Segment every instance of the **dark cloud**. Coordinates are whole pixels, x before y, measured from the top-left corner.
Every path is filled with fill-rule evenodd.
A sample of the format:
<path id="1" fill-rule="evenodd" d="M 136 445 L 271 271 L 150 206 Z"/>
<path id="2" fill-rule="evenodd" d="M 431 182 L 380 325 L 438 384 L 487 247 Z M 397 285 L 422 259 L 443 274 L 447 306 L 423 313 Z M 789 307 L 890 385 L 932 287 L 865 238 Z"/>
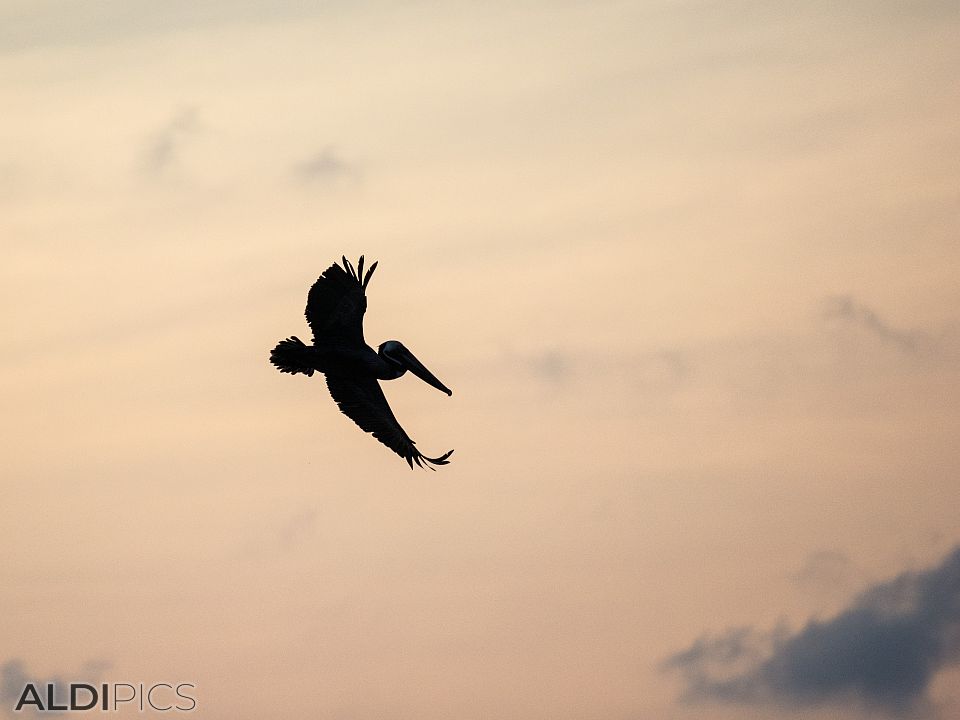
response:
<path id="1" fill-rule="evenodd" d="M 766 634 L 747 628 L 737 628 L 717 637 L 705 637 L 666 660 L 663 667 L 679 671 L 687 687 L 683 696 L 686 701 L 721 701 L 746 704 L 772 703 L 798 709 L 831 704 L 858 704 L 872 712 L 882 712 L 892 716 L 920 715 L 930 710 L 926 691 L 937 671 L 960 662 L 960 546 L 937 567 L 924 572 L 909 572 L 864 591 L 849 608 L 827 621 L 814 620 L 794 635 L 782 629 Z"/>
<path id="2" fill-rule="evenodd" d="M 166 170 L 175 163 L 184 143 L 185 139 L 197 132 L 199 128 L 198 112 L 196 108 L 190 107 L 180 111 L 158 132 L 150 142 L 145 153 L 143 165 L 146 171 L 151 174 L 160 174 Z"/>
<path id="3" fill-rule="evenodd" d="M 46 704 L 46 686 L 51 683 L 54 687 L 53 697 L 58 703 L 63 701 L 69 694 L 68 682 L 59 677 L 42 679 L 28 675 L 22 661 L 18 659 L 13 659 L 6 662 L 0 669 L 0 701 L 4 711 L 9 712 L 11 716 L 18 716 L 61 715 L 59 712 L 50 713 L 46 712 L 41 713 L 32 705 L 26 705 L 17 713 L 15 709 L 27 685 L 31 682 L 39 693 L 42 701 Z"/>
<path id="4" fill-rule="evenodd" d="M 14 717 L 62 716 L 63 712 L 38 711 L 33 705 L 25 706 L 19 713 L 14 710 L 28 683 L 32 683 L 40 694 L 42 700 L 46 703 L 46 686 L 51 683 L 54 687 L 54 699 L 59 703 L 65 702 L 69 697 L 69 682 L 97 683 L 105 671 L 109 669 L 110 664 L 102 660 L 91 661 L 85 664 L 76 676 L 66 680 L 61 677 L 41 678 L 29 675 L 26 671 L 24 664 L 21 660 L 14 658 L 4 663 L 0 668 L 0 712 L 7 712 Z"/>
<path id="5" fill-rule="evenodd" d="M 823 315 L 825 319 L 861 328 L 884 342 L 898 347 L 907 352 L 918 352 L 926 343 L 927 339 L 924 333 L 916 330 L 906 330 L 894 328 L 880 318 L 874 310 L 858 302 L 850 295 L 827 297 L 823 307 Z"/>
<path id="6" fill-rule="evenodd" d="M 332 147 L 328 146 L 309 158 L 294 167 L 294 175 L 303 182 L 311 182 L 337 180 L 347 178 L 358 178 L 358 172 L 354 166 L 348 163 L 339 156 Z"/>

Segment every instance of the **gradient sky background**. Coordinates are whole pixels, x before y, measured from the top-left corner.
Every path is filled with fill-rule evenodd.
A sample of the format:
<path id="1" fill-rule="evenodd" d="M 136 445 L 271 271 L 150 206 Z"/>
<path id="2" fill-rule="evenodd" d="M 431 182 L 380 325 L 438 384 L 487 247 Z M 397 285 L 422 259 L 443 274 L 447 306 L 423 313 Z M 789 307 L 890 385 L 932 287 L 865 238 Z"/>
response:
<path id="1" fill-rule="evenodd" d="M 635 2 L 475 3 L 152 0 L 5 0 L 0 3 L 0 191 L 3 446 L 0 656 L 3 708 L 21 679 L 196 682 L 201 718 L 676 720 L 960 716 L 960 557 L 960 444 L 960 124 L 960 7 L 954 2 Z M 278 375 L 266 359 L 278 338 L 308 334 L 301 314 L 310 283 L 342 253 L 381 261 L 368 293 L 367 341 L 402 340 L 455 392 L 451 399 L 409 376 L 385 388 L 401 422 L 428 455 L 456 448 L 451 466 L 417 473 L 339 415 L 321 380 Z M 864 657 L 902 681 L 877 690 L 861 677 Z M 817 680 L 789 661 L 806 647 L 810 664 L 830 670 Z"/>

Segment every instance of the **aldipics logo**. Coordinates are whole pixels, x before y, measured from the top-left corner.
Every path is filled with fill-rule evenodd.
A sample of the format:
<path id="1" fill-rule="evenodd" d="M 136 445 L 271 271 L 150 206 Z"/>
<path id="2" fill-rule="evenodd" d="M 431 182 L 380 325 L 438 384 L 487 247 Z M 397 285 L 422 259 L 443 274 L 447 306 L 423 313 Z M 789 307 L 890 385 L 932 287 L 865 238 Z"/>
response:
<path id="1" fill-rule="evenodd" d="M 48 683 L 44 684 L 28 682 L 24 687 L 14 708 L 15 713 L 29 709 L 38 712 L 93 711 L 117 711 L 132 707 L 142 712 L 190 712 L 197 708 L 197 702 L 194 693 L 196 685 L 192 683 L 178 683 L 174 684 L 162 682 L 149 685 L 142 683 L 104 683 L 97 685 L 85 683 L 72 683 L 66 688 L 61 684 Z"/>

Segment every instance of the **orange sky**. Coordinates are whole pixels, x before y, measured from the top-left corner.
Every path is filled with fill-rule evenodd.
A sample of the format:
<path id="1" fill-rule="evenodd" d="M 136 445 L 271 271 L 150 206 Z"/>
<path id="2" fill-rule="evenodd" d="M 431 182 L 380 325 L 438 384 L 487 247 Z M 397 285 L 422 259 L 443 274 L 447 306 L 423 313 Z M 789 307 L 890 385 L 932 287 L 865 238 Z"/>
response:
<path id="1" fill-rule="evenodd" d="M 960 14 L 953 3 L 690 3 L 332 3 L 318 10 L 297 2 L 0 1 L 0 233 L 1 237 L 3 468 L 0 658 L 38 679 L 195 682 L 202 718 L 438 719 L 860 718 L 857 702 L 683 703 L 684 678 L 661 668 L 667 657 L 734 627 L 799 632 L 810 618 L 830 619 L 853 605 L 858 593 L 905 571 L 936 568 L 960 540 L 958 197 Z M 280 376 L 266 360 L 278 338 L 308 334 L 301 314 L 310 283 L 341 254 L 381 261 L 368 292 L 367 341 L 401 340 L 455 392 L 451 399 L 409 376 L 384 387 L 399 420 L 427 455 L 457 448 L 448 468 L 416 473 L 339 414 L 320 378 Z M 959 674 L 947 662 L 922 695 L 945 718 L 960 707 Z"/>

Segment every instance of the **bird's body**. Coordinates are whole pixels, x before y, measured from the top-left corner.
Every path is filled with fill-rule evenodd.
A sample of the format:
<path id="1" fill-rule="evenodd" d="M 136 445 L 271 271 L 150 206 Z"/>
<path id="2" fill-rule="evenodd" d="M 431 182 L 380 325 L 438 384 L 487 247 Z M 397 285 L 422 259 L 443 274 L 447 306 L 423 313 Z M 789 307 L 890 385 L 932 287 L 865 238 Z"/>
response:
<path id="1" fill-rule="evenodd" d="M 451 451 L 437 458 L 429 458 L 421 454 L 394 416 L 377 381 L 397 379 L 409 369 L 424 381 L 448 394 L 453 394 L 398 341 L 386 341 L 376 351 L 364 341 L 362 323 L 366 305 L 365 290 L 377 263 L 373 263 L 364 277 L 362 256 L 355 270 L 344 256 L 342 266 L 334 264 L 324 272 L 310 290 L 305 314 L 314 336 L 314 345 L 307 345 L 294 336 L 280 342 L 271 352 L 271 362 L 282 372 L 312 376 L 315 371 L 325 374 L 329 391 L 341 410 L 360 427 L 405 459 L 411 467 L 447 464 Z"/>
<path id="2" fill-rule="evenodd" d="M 393 366 L 381 357 L 374 349 L 364 343 L 362 347 L 338 346 L 334 344 L 305 346 L 303 362 L 316 371 L 326 374 L 343 374 L 361 376 L 371 376 L 379 380 L 389 380 L 398 377 Z"/>

